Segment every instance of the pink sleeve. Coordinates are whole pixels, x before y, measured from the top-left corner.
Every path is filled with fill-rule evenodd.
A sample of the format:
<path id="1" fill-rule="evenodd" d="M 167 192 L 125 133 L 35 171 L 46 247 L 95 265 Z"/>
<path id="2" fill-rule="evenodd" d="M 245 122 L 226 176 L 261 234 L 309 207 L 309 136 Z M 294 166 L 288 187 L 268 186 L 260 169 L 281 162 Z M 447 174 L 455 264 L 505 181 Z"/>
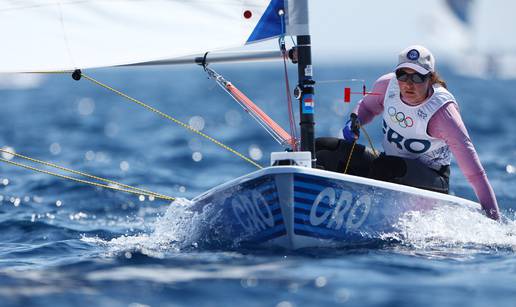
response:
<path id="1" fill-rule="evenodd" d="M 456 104 L 450 102 L 435 113 L 429 121 L 428 130 L 428 134 L 433 137 L 443 139 L 450 148 L 457 161 L 458 165 L 465 176 L 472 186 L 479 201 L 488 217 L 497 220 L 499 219 L 499 210 L 494 192 L 489 182 L 485 171 L 481 163 L 463 122 Z"/>
<path id="2" fill-rule="evenodd" d="M 373 86 L 372 92 L 373 94 L 366 95 L 357 105 L 353 112 L 358 115 L 359 120 L 362 124 L 366 124 L 372 121 L 373 118 L 383 112 L 383 103 L 386 91 L 390 80 L 394 75 L 392 72 L 381 77 L 377 80 Z"/>

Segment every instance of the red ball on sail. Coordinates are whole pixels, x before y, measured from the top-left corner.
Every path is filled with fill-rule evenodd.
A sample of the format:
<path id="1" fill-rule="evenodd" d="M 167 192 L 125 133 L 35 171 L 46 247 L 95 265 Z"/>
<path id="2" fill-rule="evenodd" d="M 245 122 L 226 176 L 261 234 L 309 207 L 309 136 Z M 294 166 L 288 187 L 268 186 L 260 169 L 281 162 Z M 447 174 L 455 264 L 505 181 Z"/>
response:
<path id="1" fill-rule="evenodd" d="M 252 16 L 252 12 L 248 10 L 246 10 L 243 15 L 245 15 L 243 16 L 247 19 L 250 19 Z"/>

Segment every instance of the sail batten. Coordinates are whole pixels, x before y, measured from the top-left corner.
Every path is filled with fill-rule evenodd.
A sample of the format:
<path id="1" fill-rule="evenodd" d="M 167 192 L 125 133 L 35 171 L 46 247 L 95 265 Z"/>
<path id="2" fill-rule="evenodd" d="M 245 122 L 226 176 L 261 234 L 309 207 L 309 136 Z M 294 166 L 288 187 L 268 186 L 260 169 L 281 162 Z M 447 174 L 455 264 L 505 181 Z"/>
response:
<path id="1" fill-rule="evenodd" d="M 289 29 L 290 20 L 286 19 L 283 28 L 276 11 L 280 7 L 292 6 L 293 0 L 226 0 L 222 1 L 210 0 L 155 0 L 141 1 L 121 0 L 105 1 L 101 0 L 75 1 L 42 0 L 21 2 L 0 1 L 0 36 L 4 45 L 0 49 L 0 72 L 43 72 L 115 66 L 177 58 L 206 52 L 236 48 L 258 41 L 269 39 L 281 35 L 298 35 Z"/>

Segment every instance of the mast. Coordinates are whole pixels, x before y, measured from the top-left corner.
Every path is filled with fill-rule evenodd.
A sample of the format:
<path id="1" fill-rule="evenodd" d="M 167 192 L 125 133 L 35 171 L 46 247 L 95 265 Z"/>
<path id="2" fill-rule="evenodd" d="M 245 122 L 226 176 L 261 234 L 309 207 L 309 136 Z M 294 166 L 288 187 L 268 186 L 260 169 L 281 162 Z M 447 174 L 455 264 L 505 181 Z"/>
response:
<path id="1" fill-rule="evenodd" d="M 311 151 L 313 159 L 315 156 L 314 125 L 314 85 L 315 83 L 312 78 L 312 71 L 311 54 L 310 39 L 310 35 L 305 35 L 301 36 L 297 36 L 298 68 L 298 83 L 300 110 L 301 145 L 301 151 Z"/>
<path id="2" fill-rule="evenodd" d="M 312 163 L 315 164 L 314 115 L 315 100 L 314 99 L 314 86 L 315 82 L 312 78 L 313 76 L 311 54 L 311 39 L 309 34 L 309 30 L 307 25 L 306 32 L 306 35 L 298 35 L 297 40 L 298 81 L 297 94 L 296 96 L 299 100 L 300 108 L 301 150 L 302 151 L 310 151 L 312 155 Z M 298 11 L 296 12 L 301 19 L 305 20 L 308 25 L 308 0 L 302 0 L 297 3 L 300 7 Z"/>

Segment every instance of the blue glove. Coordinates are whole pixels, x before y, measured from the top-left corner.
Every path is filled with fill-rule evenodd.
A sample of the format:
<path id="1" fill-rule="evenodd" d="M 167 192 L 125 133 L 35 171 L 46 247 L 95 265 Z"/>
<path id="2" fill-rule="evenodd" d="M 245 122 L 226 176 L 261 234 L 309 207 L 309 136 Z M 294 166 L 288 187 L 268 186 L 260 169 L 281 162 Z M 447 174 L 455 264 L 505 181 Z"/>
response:
<path id="1" fill-rule="evenodd" d="M 344 139 L 349 142 L 353 142 L 359 139 L 360 133 L 360 121 L 355 113 L 351 113 L 350 118 L 346 123 L 346 124 L 342 131 Z"/>

